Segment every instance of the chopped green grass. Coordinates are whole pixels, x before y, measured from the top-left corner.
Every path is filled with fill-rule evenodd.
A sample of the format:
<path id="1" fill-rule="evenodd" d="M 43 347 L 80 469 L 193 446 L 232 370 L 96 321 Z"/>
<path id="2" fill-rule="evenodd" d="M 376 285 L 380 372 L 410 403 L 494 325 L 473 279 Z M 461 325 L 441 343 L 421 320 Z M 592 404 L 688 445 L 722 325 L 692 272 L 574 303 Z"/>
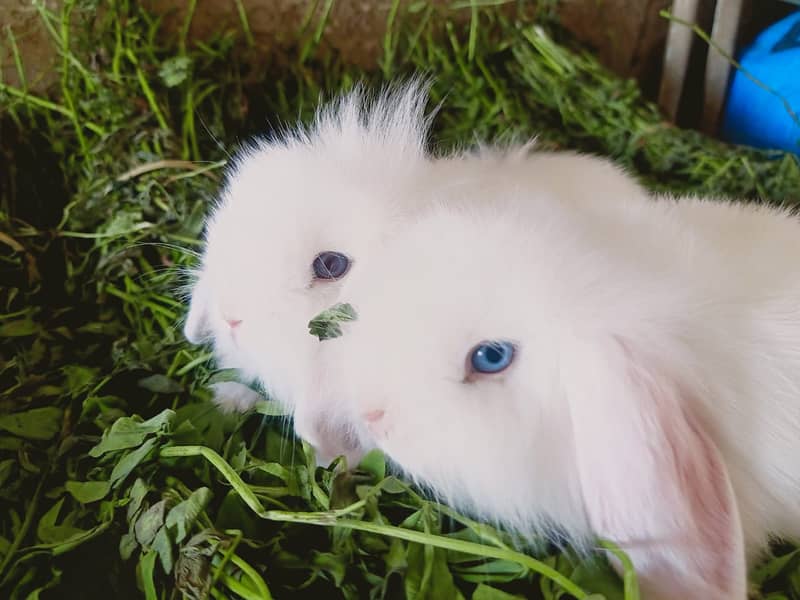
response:
<path id="1" fill-rule="evenodd" d="M 58 88 L 45 98 L 0 82 L 0 151 L 5 169 L 0 175 L 0 594 L 8 598 L 169 598 L 470 598 L 477 600 L 584 597 L 636 598 L 635 577 L 618 578 L 602 560 L 574 556 L 545 545 L 527 547 L 490 525 L 475 522 L 437 504 L 387 472 L 382 456 L 372 453 L 355 472 L 316 468 L 312 450 L 294 438 L 273 403 L 265 400 L 251 416 L 220 415 L 209 402 L 208 384 L 230 380 L 230 372 L 216 370 L 206 349 L 187 346 L 180 333 L 182 269 L 195 262 L 198 236 L 230 149 L 247 136 L 310 117 L 319 99 L 361 80 L 374 83 L 420 70 L 435 76 L 431 102 L 442 102 L 433 142 L 442 150 L 484 139 L 539 137 L 541 144 L 609 155 L 657 190 L 733 196 L 789 204 L 800 201 L 800 163 L 796 156 L 732 147 L 668 125 L 633 83 L 612 76 L 589 54 L 573 45 L 551 18 L 552 1 L 532 3 L 516 16 L 505 2 L 465 1 L 444 10 L 425 3 L 393 4 L 379 69 L 365 74 L 318 47 L 332 2 L 321 2 L 318 21 L 310 14 L 291 49 L 266 58 L 256 55 L 245 10 L 237 3 L 241 31 L 223 31 L 210 41 L 189 43 L 187 36 L 195 2 L 172 38 L 162 31 L 160 21 L 133 2 L 119 0 L 98 12 L 94 3 L 66 0 L 59 13 L 35 2 L 60 57 Z M 774 599 L 800 596 L 798 551 L 787 546 L 753 572 L 753 585 Z M 4 39 L 21 65 L 12 34 Z M 449 17 L 469 11 L 467 22 Z"/>

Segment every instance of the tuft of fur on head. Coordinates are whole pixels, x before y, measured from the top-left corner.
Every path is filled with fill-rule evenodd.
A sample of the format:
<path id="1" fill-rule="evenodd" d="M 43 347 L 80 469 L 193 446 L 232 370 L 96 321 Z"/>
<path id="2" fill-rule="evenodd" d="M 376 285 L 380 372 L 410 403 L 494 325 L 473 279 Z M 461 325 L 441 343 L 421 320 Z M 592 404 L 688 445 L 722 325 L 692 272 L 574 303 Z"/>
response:
<path id="1" fill-rule="evenodd" d="M 350 268 L 344 279 L 358 271 L 365 256 L 423 202 L 423 187 L 431 165 L 425 149 L 431 117 L 424 114 L 429 82 L 414 79 L 386 87 L 373 96 L 361 85 L 320 109 L 310 126 L 299 126 L 272 139 L 258 139 L 245 146 L 229 164 L 224 186 L 206 222 L 203 255 L 197 271 L 184 331 L 191 342 L 211 342 L 219 366 L 239 369 L 262 384 L 269 395 L 298 413 L 299 429 L 303 430 L 302 415 L 313 418 L 325 411 L 306 410 L 303 401 L 313 402 L 309 390 L 319 378 L 315 358 L 321 343 L 308 333 L 308 321 L 336 301 L 342 281 L 315 280 L 312 264 L 318 252 L 339 251 L 350 258 Z M 246 409 L 256 401 L 233 394 L 229 399 L 217 398 L 222 408 Z M 334 428 L 332 418 L 322 430 Z"/>
<path id="2" fill-rule="evenodd" d="M 287 144 L 311 145 L 327 150 L 348 153 L 355 152 L 366 156 L 376 151 L 382 157 L 391 154 L 397 161 L 406 158 L 418 158 L 425 155 L 430 126 L 436 111 L 425 113 L 430 87 L 430 81 L 417 76 L 404 82 L 400 81 L 387 85 L 376 95 L 372 95 L 362 83 L 356 84 L 351 91 L 319 110 L 310 128 L 301 128 L 287 137 Z"/>

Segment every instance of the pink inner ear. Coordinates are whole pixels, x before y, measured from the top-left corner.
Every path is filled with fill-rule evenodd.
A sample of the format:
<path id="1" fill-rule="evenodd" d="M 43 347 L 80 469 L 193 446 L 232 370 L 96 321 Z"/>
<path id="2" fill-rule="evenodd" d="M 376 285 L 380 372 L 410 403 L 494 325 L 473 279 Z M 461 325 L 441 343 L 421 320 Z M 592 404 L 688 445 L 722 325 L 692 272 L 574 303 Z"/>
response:
<path id="1" fill-rule="evenodd" d="M 722 457 L 713 442 L 696 421 L 679 403 L 681 396 L 676 394 L 677 390 L 657 386 L 653 380 L 638 381 L 643 389 L 648 391 L 654 402 L 661 431 L 654 431 L 654 438 L 662 435 L 665 446 L 662 454 L 656 446 L 652 448 L 662 477 L 658 484 L 664 499 L 669 501 L 663 509 L 672 510 L 678 525 L 684 524 L 683 535 L 677 536 L 673 550 L 668 544 L 664 552 L 678 553 L 677 565 L 700 574 L 695 584 L 701 591 L 685 598 L 744 598 L 746 586 L 742 532 L 735 500 Z M 631 379 L 636 382 L 635 373 Z"/>
<path id="2" fill-rule="evenodd" d="M 629 345 L 617 341 L 598 356 L 597 349 L 586 347 L 580 365 L 579 382 L 567 385 L 575 432 L 579 474 L 584 501 L 591 526 L 596 534 L 616 542 L 627 552 L 635 565 L 645 599 L 720 600 L 744 600 L 746 596 L 746 575 L 741 525 L 725 465 L 714 443 L 690 413 L 687 397 L 676 383 L 637 363 Z"/>

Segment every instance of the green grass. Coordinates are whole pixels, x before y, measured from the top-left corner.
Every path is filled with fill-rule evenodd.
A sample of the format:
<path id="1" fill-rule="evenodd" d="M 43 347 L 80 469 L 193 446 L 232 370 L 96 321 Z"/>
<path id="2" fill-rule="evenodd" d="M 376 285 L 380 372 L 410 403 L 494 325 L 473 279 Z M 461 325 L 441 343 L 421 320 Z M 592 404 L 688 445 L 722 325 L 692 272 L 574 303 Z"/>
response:
<path id="1" fill-rule="evenodd" d="M 205 210 L 215 193 L 228 152 L 240 139 L 311 115 L 319 99 L 362 79 L 374 83 L 422 69 L 436 77 L 431 101 L 444 103 L 435 125 L 435 145 L 443 149 L 475 140 L 539 135 L 543 145 L 580 149 L 610 156 L 640 175 L 654 189 L 741 197 L 788 203 L 800 201 L 800 163 L 797 157 L 732 147 L 668 125 L 632 82 L 615 78 L 570 41 L 551 18 L 552 2 L 539 1 L 520 23 L 498 2 L 460 2 L 437 13 L 423 2 L 392 10 L 379 68 L 366 74 L 318 48 L 325 21 L 310 18 L 285 54 L 262 57 L 255 52 L 246 16 L 239 3 L 240 27 L 200 44 L 187 42 L 188 20 L 171 37 L 137 3 L 118 0 L 99 13 L 92 2 L 71 0 L 58 14 L 35 2 L 60 57 L 58 86 L 46 98 L 0 82 L 0 150 L 4 167 L 0 181 L 0 598 L 131 598 L 209 597 L 275 598 L 563 598 L 592 592 L 613 599 L 637 597 L 601 560 L 585 560 L 545 546 L 522 549 L 510 536 L 436 505 L 387 472 L 381 456 L 371 455 L 354 474 L 315 468 L 312 451 L 289 435 L 275 405 L 265 400 L 253 416 L 221 416 L 210 406 L 207 385 L 228 375 L 214 370 L 207 351 L 186 345 L 177 327 L 183 313 L 181 268 L 192 263 Z M 800 597 L 800 569 L 795 548 L 784 545 L 753 574 L 754 587 L 773 600 Z M 457 26 L 449 17 L 467 11 L 469 19 Z M 1 43 L 16 47 L 13 35 L 6 31 Z"/>

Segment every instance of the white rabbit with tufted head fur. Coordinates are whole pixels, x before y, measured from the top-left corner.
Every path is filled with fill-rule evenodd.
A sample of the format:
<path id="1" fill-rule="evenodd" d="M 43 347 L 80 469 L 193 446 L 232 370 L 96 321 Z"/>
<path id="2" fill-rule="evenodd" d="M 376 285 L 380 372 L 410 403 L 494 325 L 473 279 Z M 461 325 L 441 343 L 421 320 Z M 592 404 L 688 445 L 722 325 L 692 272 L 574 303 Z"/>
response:
<path id="1" fill-rule="evenodd" d="M 428 121 L 423 114 L 428 87 L 417 82 L 388 88 L 371 101 L 361 87 L 320 110 L 313 125 L 307 129 L 300 127 L 275 139 L 257 141 L 246 148 L 232 161 L 221 196 L 207 220 L 204 248 L 184 330 L 191 342 L 211 341 L 220 366 L 241 369 L 248 377 L 259 380 L 270 394 L 293 412 L 299 433 L 317 447 L 324 459 L 356 450 L 349 445 L 325 448 L 327 442 L 342 439 L 325 433 L 324 440 L 316 429 L 336 431 L 335 411 L 329 408 L 305 405 L 305 388 L 317 378 L 313 358 L 321 342 L 308 334 L 308 321 L 336 300 L 341 281 L 360 268 L 360 259 L 420 202 L 419 188 L 429 164 L 424 150 Z M 218 390 L 217 401 L 224 409 L 248 410 L 258 396 L 230 384 Z M 316 419 L 305 418 L 310 411 Z"/>

